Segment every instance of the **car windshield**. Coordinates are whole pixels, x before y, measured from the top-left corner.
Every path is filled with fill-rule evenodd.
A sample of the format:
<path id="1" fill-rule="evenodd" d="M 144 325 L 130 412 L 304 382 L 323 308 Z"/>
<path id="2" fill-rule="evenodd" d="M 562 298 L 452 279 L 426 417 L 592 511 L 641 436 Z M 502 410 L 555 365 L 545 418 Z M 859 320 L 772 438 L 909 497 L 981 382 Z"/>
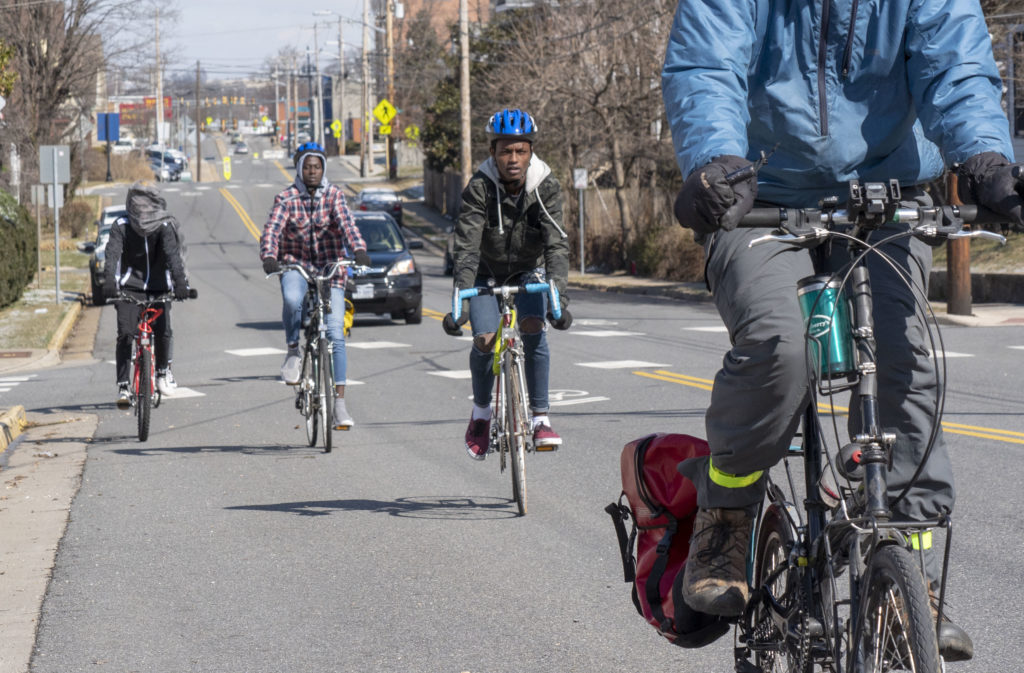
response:
<path id="1" fill-rule="evenodd" d="M 396 252 L 404 249 L 404 243 L 396 227 L 386 220 L 372 219 L 357 219 L 357 225 L 361 234 L 367 245 L 368 252 Z"/>

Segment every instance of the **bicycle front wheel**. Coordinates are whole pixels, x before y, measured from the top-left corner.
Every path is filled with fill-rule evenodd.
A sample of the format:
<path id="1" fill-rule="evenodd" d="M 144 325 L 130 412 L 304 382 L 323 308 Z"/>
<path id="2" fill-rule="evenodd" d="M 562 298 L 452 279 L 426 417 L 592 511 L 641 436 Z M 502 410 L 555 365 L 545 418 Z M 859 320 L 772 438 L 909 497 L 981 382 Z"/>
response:
<path id="1" fill-rule="evenodd" d="M 505 420 L 506 432 L 510 439 L 510 458 L 512 469 L 513 494 L 521 516 L 527 514 L 527 497 L 525 464 L 526 438 L 529 431 L 529 423 L 526 407 L 522 363 L 518 358 L 512 357 L 507 360 L 506 385 L 506 416 Z"/>
<path id="2" fill-rule="evenodd" d="M 327 339 L 321 339 L 319 351 L 319 365 L 321 384 L 318 398 L 320 410 L 321 430 L 323 435 L 324 449 L 326 453 L 332 452 L 334 384 L 331 347 Z"/>
<path id="3" fill-rule="evenodd" d="M 308 346 L 304 347 L 302 370 L 300 382 L 302 399 L 302 412 L 305 418 L 305 428 L 309 447 L 316 446 L 319 421 L 318 410 L 318 402 L 315 395 L 315 389 L 317 385 L 316 359 Z"/>
<path id="4" fill-rule="evenodd" d="M 138 367 L 135 380 L 136 408 L 139 441 L 144 443 L 148 438 L 150 427 L 150 416 L 153 386 L 153 374 L 151 354 L 147 348 L 142 348 L 138 356 Z"/>
<path id="5" fill-rule="evenodd" d="M 909 551 L 897 545 L 888 545 L 878 549 L 869 561 L 868 580 L 861 590 L 862 613 L 859 630 L 853 641 L 855 645 L 853 670 L 869 673 L 883 673 L 893 671 L 911 671 L 915 673 L 938 673 L 942 670 L 934 623 L 932 619 L 924 577 Z"/>

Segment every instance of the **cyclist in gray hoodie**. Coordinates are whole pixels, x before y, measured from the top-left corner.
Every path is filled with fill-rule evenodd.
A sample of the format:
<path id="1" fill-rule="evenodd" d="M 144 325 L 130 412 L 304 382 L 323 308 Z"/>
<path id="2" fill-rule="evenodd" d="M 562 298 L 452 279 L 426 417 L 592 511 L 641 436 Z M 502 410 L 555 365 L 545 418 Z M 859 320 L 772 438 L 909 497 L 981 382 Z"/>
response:
<path id="1" fill-rule="evenodd" d="M 487 127 L 491 157 L 481 164 L 463 192 L 461 209 L 455 226 L 454 271 L 456 289 L 521 283 L 531 279 L 551 278 L 559 290 L 562 316 L 556 321 L 546 309 L 547 295 L 521 294 L 516 296 L 517 313 L 526 357 L 525 371 L 533 419 L 534 446 L 556 449 L 562 442 L 548 421 L 548 376 L 550 360 L 544 325 L 545 314 L 555 329 L 568 329 L 572 321 L 566 293 L 569 259 L 568 239 L 562 225 L 562 192 L 548 165 L 532 153 L 537 127 L 529 113 L 516 109 L 505 109 L 492 116 Z M 483 460 L 488 450 L 491 396 L 494 383 L 491 361 L 499 317 L 497 302 L 494 296 L 479 296 L 465 302 L 458 324 L 449 313 L 443 323 L 446 333 L 458 335 L 467 319 L 471 321 L 474 339 L 470 357 L 474 407 L 465 437 L 466 449 L 472 459 Z"/>

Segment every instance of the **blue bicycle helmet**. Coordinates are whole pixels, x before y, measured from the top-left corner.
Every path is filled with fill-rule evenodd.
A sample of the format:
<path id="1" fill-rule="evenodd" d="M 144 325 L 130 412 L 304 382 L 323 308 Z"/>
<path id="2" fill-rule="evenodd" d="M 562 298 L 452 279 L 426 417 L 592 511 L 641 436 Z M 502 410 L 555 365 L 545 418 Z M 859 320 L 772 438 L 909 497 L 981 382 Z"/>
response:
<path id="1" fill-rule="evenodd" d="M 493 145 L 496 140 L 503 139 L 524 140 L 532 144 L 538 130 L 537 125 L 529 114 L 519 109 L 505 109 L 494 114 L 488 122 L 486 130 L 487 136 Z"/>
<path id="2" fill-rule="evenodd" d="M 299 167 L 305 155 L 313 155 L 318 157 L 322 160 L 322 164 L 326 169 L 326 154 L 324 149 L 319 143 L 313 142 L 309 142 L 301 145 L 296 149 L 294 156 L 294 166 Z"/>

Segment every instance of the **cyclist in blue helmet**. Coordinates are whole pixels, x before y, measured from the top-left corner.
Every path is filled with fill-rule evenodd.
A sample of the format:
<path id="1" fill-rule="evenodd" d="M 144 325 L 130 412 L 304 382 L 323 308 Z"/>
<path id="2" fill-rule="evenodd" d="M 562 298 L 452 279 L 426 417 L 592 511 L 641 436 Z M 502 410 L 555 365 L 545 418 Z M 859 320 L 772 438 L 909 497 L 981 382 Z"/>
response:
<path id="1" fill-rule="evenodd" d="M 552 174 L 549 166 L 532 152 L 538 124 L 527 112 L 517 109 L 503 109 L 492 116 L 485 127 L 490 144 L 489 158 L 480 165 L 462 194 L 462 203 L 455 229 L 454 258 L 455 287 L 461 289 L 498 284 L 514 284 L 532 279 L 553 279 L 561 294 L 562 317 L 555 321 L 547 309 L 547 295 L 522 293 L 515 298 L 526 358 L 526 377 L 533 419 L 534 446 L 555 449 L 563 443 L 549 421 L 548 380 L 550 357 L 545 331 L 544 315 L 556 329 L 568 329 L 572 321 L 566 291 L 569 260 L 568 238 L 562 227 L 562 198 L 559 182 Z M 470 356 L 474 405 L 465 438 L 466 449 L 472 459 L 483 460 L 488 450 L 491 396 L 494 383 L 491 361 L 499 317 L 497 301 L 493 296 L 481 296 L 465 302 L 458 325 L 449 313 L 442 324 L 448 334 L 459 334 L 465 321 L 470 319 L 474 338 Z"/>
<path id="2" fill-rule="evenodd" d="M 341 188 L 329 182 L 325 176 L 326 156 L 323 148 L 316 142 L 299 145 L 294 156 L 296 175 L 293 184 L 277 195 L 260 240 L 260 255 L 265 273 L 278 272 L 282 264 L 301 265 L 314 275 L 327 265 L 347 256 L 354 256 L 357 264 L 367 267 L 370 263 L 365 244 L 353 220 Z M 285 331 L 287 354 L 281 369 L 282 378 L 289 386 L 298 384 L 301 376 L 299 346 L 302 305 L 308 285 L 299 272 L 293 270 L 281 275 L 283 303 L 282 318 Z M 346 357 L 344 334 L 344 310 L 334 310 L 327 317 L 328 337 L 332 344 L 336 396 L 334 406 L 335 429 L 347 429 L 355 425 L 345 405 Z M 333 306 L 344 307 L 344 291 L 347 274 L 342 270 L 331 280 L 331 301 Z"/>

